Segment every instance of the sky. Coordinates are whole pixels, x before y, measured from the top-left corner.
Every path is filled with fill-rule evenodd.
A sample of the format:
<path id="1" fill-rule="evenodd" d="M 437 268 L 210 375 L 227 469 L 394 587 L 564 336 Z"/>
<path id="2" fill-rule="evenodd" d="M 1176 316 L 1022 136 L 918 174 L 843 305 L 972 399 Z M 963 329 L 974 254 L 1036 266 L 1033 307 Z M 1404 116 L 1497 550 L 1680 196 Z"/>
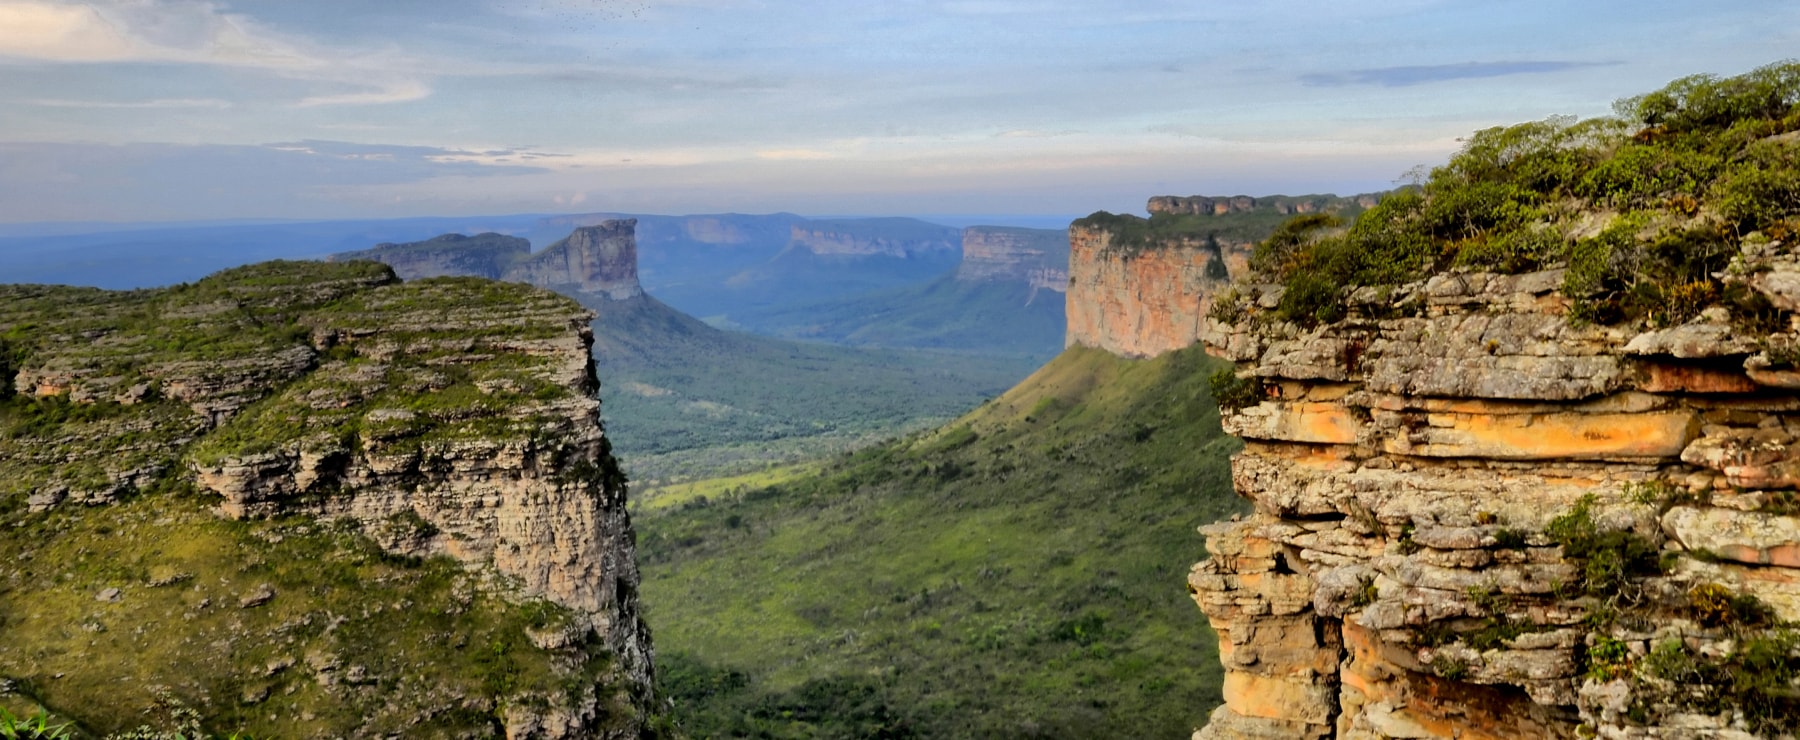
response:
<path id="1" fill-rule="evenodd" d="M 1442 163 L 1471 131 L 1561 114 L 1606 115 L 1614 99 L 1650 91 L 1689 73 L 1735 74 L 1798 54 L 1800 5 L 1792 0 L 1632 0 L 1234 0 L 882 0 L 96 0 L 0 0 L 0 222 L 356 217 L 616 211 L 644 213 L 794 212 L 806 215 L 1085 214 L 1099 209 L 1140 213 L 1149 195 L 1353 193 L 1390 189 L 1415 167 Z"/>

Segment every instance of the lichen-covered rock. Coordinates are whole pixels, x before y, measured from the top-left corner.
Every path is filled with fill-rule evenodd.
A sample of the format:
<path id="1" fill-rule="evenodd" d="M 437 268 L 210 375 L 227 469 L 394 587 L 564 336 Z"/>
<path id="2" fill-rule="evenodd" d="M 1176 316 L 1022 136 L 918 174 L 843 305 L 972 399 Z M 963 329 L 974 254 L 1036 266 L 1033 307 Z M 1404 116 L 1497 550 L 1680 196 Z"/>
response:
<path id="1" fill-rule="evenodd" d="M 1330 737 L 1343 738 L 1709 738 L 1774 736 L 1783 725 L 1741 707 L 1733 697 L 1755 650 L 1782 677 L 1800 665 L 1800 637 L 1782 625 L 1800 605 L 1800 519 L 1794 516 L 1800 473 L 1800 400 L 1768 349 L 1792 345 L 1780 321 L 1774 334 L 1754 334 L 1718 308 L 1672 327 L 1613 327 L 1570 321 L 1560 270 L 1514 275 L 1452 273 L 1351 298 L 1348 318 L 1308 329 L 1269 319 L 1268 289 L 1244 285 L 1236 322 L 1211 321 L 1202 335 L 1210 350 L 1237 363 L 1237 375 L 1261 390 L 1254 403 L 1225 411 L 1224 427 L 1247 441 L 1233 461 L 1234 485 L 1256 505 L 1252 517 L 1202 528 L 1211 557 L 1193 568 L 1188 587 L 1218 633 L 1227 674 L 1225 703 L 1196 738 Z M 1742 285 L 1779 306 L 1799 294 L 1764 247 L 1771 270 L 1746 270 Z"/>

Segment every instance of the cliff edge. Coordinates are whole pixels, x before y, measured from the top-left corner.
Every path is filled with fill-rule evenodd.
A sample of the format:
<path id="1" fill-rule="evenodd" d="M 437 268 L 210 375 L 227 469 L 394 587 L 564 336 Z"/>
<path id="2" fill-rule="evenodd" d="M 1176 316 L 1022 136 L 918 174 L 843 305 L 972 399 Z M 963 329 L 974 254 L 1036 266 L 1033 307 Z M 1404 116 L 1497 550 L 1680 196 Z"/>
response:
<path id="1" fill-rule="evenodd" d="M 600 425 L 588 311 L 569 299 L 532 287 L 471 278 L 439 278 L 400 283 L 383 264 L 267 263 L 223 272 L 191 285 L 124 293 L 46 286 L 0 286 L 0 513 L 16 536 L 1 543 L 0 616 L 12 638 L 0 646 L 0 683 L 93 731 L 112 731 L 170 704 L 191 708 L 212 730 L 286 736 L 496 732 L 512 737 L 638 737 L 651 715 L 651 648 L 636 596 L 638 577 L 623 480 Z"/>
<path id="2" fill-rule="evenodd" d="M 469 276 L 523 283 L 598 300 L 626 300 L 643 294 L 638 275 L 638 259 L 635 233 L 636 219 L 604 219 L 595 224 L 575 227 L 568 236 L 533 254 L 527 239 L 490 233 L 476 235 L 446 234 L 425 241 L 400 244 L 384 243 L 367 250 L 333 254 L 330 261 L 372 260 L 390 265 L 401 278 L 411 280 L 428 277 Z"/>
<path id="3" fill-rule="evenodd" d="M 1255 505 L 1254 515 L 1202 528 L 1211 558 L 1193 567 L 1188 587 L 1220 636 L 1225 703 L 1196 738 L 1790 738 L 1800 722 L 1800 471 L 1800 238 L 1799 66 L 1787 63 L 1729 79 L 1693 77 L 1620 105 L 1628 119 L 1557 119 L 1480 132 L 1420 189 L 1391 195 L 1349 227 L 1313 216 L 1292 222 L 1256 249 L 1249 274 L 1218 299 L 1203 338 L 1209 350 L 1237 364 L 1212 380 L 1226 429 L 1247 442 L 1232 464 L 1235 489 Z"/>

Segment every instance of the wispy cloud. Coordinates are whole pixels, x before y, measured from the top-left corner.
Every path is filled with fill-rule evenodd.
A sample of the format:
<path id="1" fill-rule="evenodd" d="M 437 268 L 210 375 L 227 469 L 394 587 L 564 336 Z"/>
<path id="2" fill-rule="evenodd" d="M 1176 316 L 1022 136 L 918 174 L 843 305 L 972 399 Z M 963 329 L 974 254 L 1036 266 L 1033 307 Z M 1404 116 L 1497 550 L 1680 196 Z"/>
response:
<path id="1" fill-rule="evenodd" d="M 224 11 L 219 4 L 205 0 L 100 0 L 76 3 L 66 0 L 0 0 L 0 60 L 45 64 L 172 64 L 257 70 L 283 78 L 334 88 L 352 87 L 352 92 L 325 92 L 300 98 L 299 107 L 382 104 L 420 100 L 433 92 L 416 72 L 393 72 L 411 67 L 391 52 L 329 48 L 313 40 L 275 30 L 247 16 Z M 92 107 L 147 108 L 208 107 L 102 100 L 90 105 L 63 105 L 54 107 Z"/>
<path id="2" fill-rule="evenodd" d="M 1519 61 L 1515 62 L 1468 62 L 1452 64 L 1390 67 L 1304 74 L 1299 79 L 1308 86 L 1332 87 L 1358 85 L 1374 85 L 1386 87 L 1402 87 L 1463 79 L 1486 78 L 1528 74 L 1545 74 L 1610 64 L 1606 63 L 1562 61 Z"/>
<path id="3" fill-rule="evenodd" d="M 297 106 L 302 108 L 349 105 L 374 105 L 414 101 L 429 97 L 431 90 L 427 85 L 416 81 L 400 81 L 375 90 L 308 97 L 298 102 Z"/>

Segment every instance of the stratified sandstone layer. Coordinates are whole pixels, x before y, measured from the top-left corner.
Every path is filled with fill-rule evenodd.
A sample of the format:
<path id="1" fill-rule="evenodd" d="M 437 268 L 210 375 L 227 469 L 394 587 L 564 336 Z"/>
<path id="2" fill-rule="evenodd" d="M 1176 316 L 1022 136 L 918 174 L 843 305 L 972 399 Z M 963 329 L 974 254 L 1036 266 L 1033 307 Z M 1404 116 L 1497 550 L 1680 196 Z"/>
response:
<path id="1" fill-rule="evenodd" d="M 972 226 L 963 230 L 962 237 L 963 258 L 956 272 L 956 280 L 967 282 L 1020 282 L 1030 284 L 1035 288 L 1066 292 L 1068 284 L 1069 245 L 1067 231 L 1008 227 Z"/>
<path id="2" fill-rule="evenodd" d="M 1376 194 L 1364 194 L 1347 198 L 1330 195 L 1252 197 L 1248 196 L 1155 196 L 1148 201 L 1147 210 L 1151 213 L 1211 215 L 1222 215 L 1251 212 L 1260 209 L 1269 209 L 1284 215 L 1329 212 L 1353 204 L 1361 208 L 1371 208 L 1379 201 Z"/>
<path id="3" fill-rule="evenodd" d="M 1250 244 L 1220 244 L 1220 251 L 1213 252 L 1202 237 L 1185 236 L 1165 239 L 1146 249 L 1129 250 L 1116 247 L 1117 233 L 1078 224 L 1071 226 L 1066 346 L 1090 346 L 1128 357 L 1150 357 L 1192 345 L 1198 340 L 1214 295 L 1226 282 L 1207 266 L 1222 254 L 1228 275 L 1242 272 Z"/>
<path id="4" fill-rule="evenodd" d="M 792 226 L 788 250 L 805 250 L 819 256 L 843 256 L 854 257 L 883 256 L 903 259 L 925 254 L 951 252 L 960 248 L 960 234 L 958 230 L 908 218 L 872 218 L 851 220 L 820 220 L 797 223 Z"/>
<path id="5" fill-rule="evenodd" d="M 1203 528 L 1211 558 L 1193 567 L 1189 590 L 1220 636 L 1226 701 L 1196 738 L 1739 738 L 1780 736 L 1792 721 L 1792 688 L 1744 689 L 1755 674 L 1778 675 L 1792 667 L 1793 634 L 1779 623 L 1800 618 L 1800 524 L 1791 502 L 1800 477 L 1800 383 L 1781 347 L 1795 346 L 1788 314 L 1773 329 L 1749 330 L 1715 306 L 1685 325 L 1647 331 L 1573 323 L 1557 270 L 1515 275 L 1452 272 L 1387 292 L 1364 288 L 1352 296 L 1350 318 L 1308 330 L 1269 318 L 1280 288 L 1244 285 L 1228 322 L 1210 320 L 1204 339 L 1210 351 L 1235 362 L 1249 402 L 1224 414 L 1225 428 L 1247 442 L 1232 464 L 1237 491 L 1255 503 L 1253 516 Z M 1786 308 L 1800 272 L 1779 245 L 1746 249 L 1729 279 Z"/>

